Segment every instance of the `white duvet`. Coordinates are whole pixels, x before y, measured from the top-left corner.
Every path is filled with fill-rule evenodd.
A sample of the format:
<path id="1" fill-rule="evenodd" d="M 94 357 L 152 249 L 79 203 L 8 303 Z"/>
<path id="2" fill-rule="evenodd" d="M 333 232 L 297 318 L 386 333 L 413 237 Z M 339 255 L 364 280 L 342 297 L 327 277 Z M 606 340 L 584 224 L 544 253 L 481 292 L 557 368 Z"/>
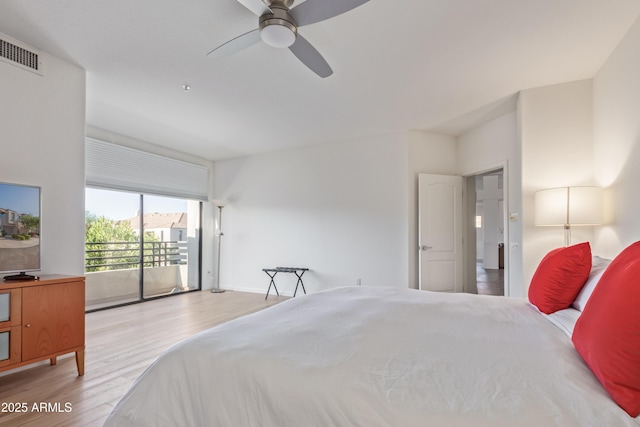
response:
<path id="1" fill-rule="evenodd" d="M 595 426 L 639 426 L 608 395 L 571 345 L 569 337 L 523 300 L 462 294 L 445 294 L 405 289 L 355 287 L 341 288 L 291 299 L 276 306 L 202 332 L 170 348 L 142 374 L 107 419 L 105 426 L 224 426 L 233 427 L 256 426 L 388 426 L 392 427 L 417 426 L 510 426 Z"/>

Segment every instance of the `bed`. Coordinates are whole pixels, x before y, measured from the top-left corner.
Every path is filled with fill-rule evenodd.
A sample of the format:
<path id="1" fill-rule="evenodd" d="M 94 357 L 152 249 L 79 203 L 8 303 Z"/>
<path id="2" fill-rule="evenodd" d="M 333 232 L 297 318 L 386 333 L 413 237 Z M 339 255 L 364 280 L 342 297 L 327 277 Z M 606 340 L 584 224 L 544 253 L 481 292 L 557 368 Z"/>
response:
<path id="1" fill-rule="evenodd" d="M 104 426 L 279 426 L 448 426 L 508 427 L 517 426 L 628 426 L 639 427 L 640 421 L 627 413 L 613 400 L 574 347 L 570 336 L 581 311 L 571 307 L 548 316 L 524 299 L 458 294 L 447 294 L 398 288 L 353 287 L 334 289 L 298 297 L 200 333 L 176 345 L 161 355 L 139 378 L 110 414 Z"/>

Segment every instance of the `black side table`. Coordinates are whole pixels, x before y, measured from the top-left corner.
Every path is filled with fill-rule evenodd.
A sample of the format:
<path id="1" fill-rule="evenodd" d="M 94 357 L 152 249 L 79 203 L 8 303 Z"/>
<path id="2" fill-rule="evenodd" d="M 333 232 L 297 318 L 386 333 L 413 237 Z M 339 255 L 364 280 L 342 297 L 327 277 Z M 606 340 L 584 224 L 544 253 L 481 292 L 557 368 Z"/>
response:
<path id="1" fill-rule="evenodd" d="M 284 267 L 277 267 L 275 268 L 268 268 L 262 269 L 270 278 L 269 288 L 268 289 L 265 297 L 265 301 L 267 299 L 272 285 L 278 296 L 279 294 L 274 279 L 277 273 L 292 273 L 296 275 L 298 279 L 296 285 L 294 293 L 295 298 L 299 284 L 302 288 L 305 295 L 306 291 L 302 279 L 304 272 L 308 271 L 308 268 Z"/>

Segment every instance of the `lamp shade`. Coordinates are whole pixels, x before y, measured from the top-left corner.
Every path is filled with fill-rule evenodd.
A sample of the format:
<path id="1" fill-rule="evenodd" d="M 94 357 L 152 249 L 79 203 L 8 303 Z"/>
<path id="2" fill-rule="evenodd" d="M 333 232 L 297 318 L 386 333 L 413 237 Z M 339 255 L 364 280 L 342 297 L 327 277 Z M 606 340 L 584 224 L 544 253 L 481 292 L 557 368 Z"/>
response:
<path id="1" fill-rule="evenodd" d="M 598 225 L 603 223 L 603 189 L 596 187 L 563 187 L 541 190 L 535 193 L 535 224 L 541 226 L 579 226 Z"/>
<path id="2" fill-rule="evenodd" d="M 223 207 L 227 204 L 226 200 L 218 199 L 210 199 L 211 203 L 215 205 L 216 207 L 221 208 Z"/>
<path id="3" fill-rule="evenodd" d="M 535 225 L 540 226 L 562 226 L 568 223 L 568 211 L 567 207 L 568 193 L 568 187 L 556 188 L 541 190 L 535 193 Z"/>
<path id="4" fill-rule="evenodd" d="M 603 189 L 596 187 L 569 187 L 569 225 L 582 225 L 586 226 L 593 225 L 598 225 L 603 223 Z"/>

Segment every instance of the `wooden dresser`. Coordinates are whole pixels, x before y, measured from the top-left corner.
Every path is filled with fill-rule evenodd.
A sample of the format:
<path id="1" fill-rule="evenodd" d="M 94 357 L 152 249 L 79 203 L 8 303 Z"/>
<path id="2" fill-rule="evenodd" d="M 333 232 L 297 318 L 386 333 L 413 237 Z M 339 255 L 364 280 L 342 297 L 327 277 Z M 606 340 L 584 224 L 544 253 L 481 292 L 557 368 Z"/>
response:
<path id="1" fill-rule="evenodd" d="M 19 281 L 0 281 L 0 372 L 48 359 L 55 366 L 57 356 L 75 352 L 78 375 L 84 375 L 85 319 L 85 277 L 55 275 L 41 276 L 39 280 Z"/>

